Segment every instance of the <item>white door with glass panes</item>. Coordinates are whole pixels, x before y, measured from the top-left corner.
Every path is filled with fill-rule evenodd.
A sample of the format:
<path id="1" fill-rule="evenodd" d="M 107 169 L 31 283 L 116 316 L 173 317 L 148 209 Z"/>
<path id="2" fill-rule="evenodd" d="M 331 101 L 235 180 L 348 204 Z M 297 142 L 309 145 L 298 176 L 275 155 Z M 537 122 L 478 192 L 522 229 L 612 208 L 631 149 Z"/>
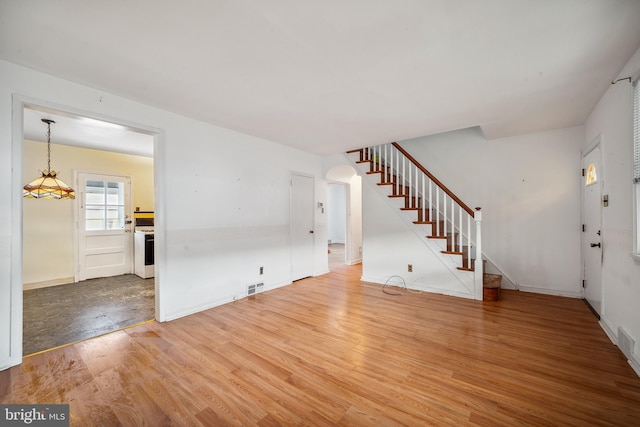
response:
<path id="1" fill-rule="evenodd" d="M 131 230 L 131 177 L 122 175 L 105 175 L 85 173 L 77 173 L 77 179 L 78 185 L 77 192 L 80 196 L 77 204 L 78 210 L 77 216 L 78 256 L 78 281 L 101 277 L 108 277 L 132 273 L 133 263 L 133 234 Z"/>

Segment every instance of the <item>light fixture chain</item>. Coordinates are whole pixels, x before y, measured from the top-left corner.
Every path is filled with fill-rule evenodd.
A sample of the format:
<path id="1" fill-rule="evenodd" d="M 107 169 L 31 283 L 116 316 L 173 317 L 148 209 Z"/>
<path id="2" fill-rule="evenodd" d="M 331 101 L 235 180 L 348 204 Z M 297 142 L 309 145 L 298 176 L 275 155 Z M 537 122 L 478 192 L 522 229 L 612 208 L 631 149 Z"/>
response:
<path id="1" fill-rule="evenodd" d="M 51 149 L 50 136 L 51 132 L 50 131 L 51 124 L 49 121 L 48 126 L 47 136 L 48 148 L 48 166 L 47 173 L 51 173 L 50 159 L 51 157 Z"/>

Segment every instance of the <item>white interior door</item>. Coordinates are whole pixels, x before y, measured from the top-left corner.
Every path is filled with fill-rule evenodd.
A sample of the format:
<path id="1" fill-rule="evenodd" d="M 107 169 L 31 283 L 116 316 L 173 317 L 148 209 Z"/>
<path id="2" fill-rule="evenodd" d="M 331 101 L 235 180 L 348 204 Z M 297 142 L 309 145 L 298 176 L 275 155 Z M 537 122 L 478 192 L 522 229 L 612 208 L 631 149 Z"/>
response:
<path id="1" fill-rule="evenodd" d="M 311 177 L 291 174 L 291 197 L 290 201 L 291 207 L 291 255 L 292 281 L 307 277 L 312 276 L 314 271 L 314 179 Z"/>
<path id="2" fill-rule="evenodd" d="M 77 177 L 79 198 L 77 219 L 78 253 L 78 281 L 100 277 L 107 277 L 132 273 L 133 263 L 133 242 L 130 217 L 131 207 L 131 176 L 78 173 Z"/>
<path id="3" fill-rule="evenodd" d="M 602 283 L 601 279 L 602 265 L 602 255 L 601 222 L 602 179 L 601 157 L 600 144 L 583 156 L 583 168 L 585 172 L 582 183 L 583 194 L 582 201 L 583 230 L 582 237 L 582 248 L 584 291 L 584 297 L 592 308 L 600 315 L 602 304 Z"/>

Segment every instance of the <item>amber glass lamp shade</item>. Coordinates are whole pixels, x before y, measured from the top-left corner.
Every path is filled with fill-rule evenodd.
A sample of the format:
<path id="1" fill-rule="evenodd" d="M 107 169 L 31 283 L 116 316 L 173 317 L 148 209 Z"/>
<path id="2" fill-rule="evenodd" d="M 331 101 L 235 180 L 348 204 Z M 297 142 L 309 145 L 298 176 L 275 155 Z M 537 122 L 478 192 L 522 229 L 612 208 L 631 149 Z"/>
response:
<path id="1" fill-rule="evenodd" d="M 51 124 L 56 122 L 49 119 L 41 119 L 47 126 L 47 150 L 48 170 L 41 171 L 42 175 L 23 187 L 23 198 L 60 199 L 75 199 L 75 191 L 61 180 L 57 178 L 55 171 L 51 170 Z"/>
<path id="2" fill-rule="evenodd" d="M 62 181 L 56 177 L 56 171 L 43 171 L 41 176 L 23 187 L 23 197 L 28 198 L 61 199 L 75 199 L 75 191 Z"/>

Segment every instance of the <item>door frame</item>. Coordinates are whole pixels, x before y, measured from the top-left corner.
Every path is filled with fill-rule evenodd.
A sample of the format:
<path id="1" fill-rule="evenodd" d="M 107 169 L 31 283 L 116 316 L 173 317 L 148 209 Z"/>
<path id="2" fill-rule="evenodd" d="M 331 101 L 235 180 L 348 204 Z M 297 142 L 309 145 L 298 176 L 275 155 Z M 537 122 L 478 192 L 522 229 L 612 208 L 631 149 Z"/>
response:
<path id="1" fill-rule="evenodd" d="M 603 218 L 603 209 L 602 200 L 605 178 L 604 167 L 602 159 L 602 153 L 603 147 L 601 134 L 599 134 L 581 151 L 580 166 L 583 167 L 584 158 L 599 147 L 600 152 L 598 178 L 595 184 L 599 187 L 600 193 L 600 202 L 598 203 L 599 229 L 601 232 L 601 239 L 602 245 L 600 249 L 604 256 L 604 234 L 602 230 Z M 602 278 L 602 267 L 600 270 L 600 312 L 598 313 L 591 305 L 586 298 L 586 290 L 584 286 L 581 288 L 582 298 L 590 309 L 599 320 L 602 315 L 604 304 L 604 284 Z M 581 250 L 581 278 L 583 281 L 587 279 L 585 265 L 586 260 L 585 251 L 585 235 L 582 231 L 580 240 Z M 585 224 L 585 192 L 584 177 L 580 176 L 580 196 L 581 204 L 580 208 L 581 214 L 581 224 Z"/>
<path id="2" fill-rule="evenodd" d="M 58 113 L 90 118 L 129 127 L 135 130 L 152 136 L 154 140 L 154 210 L 157 215 L 154 225 L 156 261 L 155 294 L 155 315 L 157 321 L 165 321 L 166 317 L 161 300 L 162 280 L 166 266 L 166 245 L 165 240 L 166 220 L 164 192 L 160 190 L 165 189 L 165 161 L 166 157 L 165 131 L 159 128 L 132 122 L 122 118 L 114 118 L 93 112 L 56 103 L 24 95 L 13 93 L 12 98 L 12 115 L 11 128 L 12 150 L 12 171 L 11 176 L 12 186 L 15 190 L 11 195 L 11 227 L 10 298 L 11 311 L 10 318 L 10 344 L 8 361 L 3 359 L 2 366 L 14 366 L 22 363 L 23 351 L 22 345 L 23 333 L 23 278 L 22 274 L 23 256 L 23 246 L 22 235 L 23 223 L 22 192 L 18 191 L 23 185 L 23 176 L 24 109 L 52 110 Z"/>
<path id="3" fill-rule="evenodd" d="M 79 178 L 80 174 L 86 174 L 104 176 L 112 176 L 129 180 L 129 204 L 127 214 L 128 218 L 131 222 L 128 227 L 125 223 L 125 230 L 130 230 L 126 233 L 130 235 L 128 239 L 129 253 L 129 274 L 132 274 L 134 270 L 133 233 L 133 223 L 134 209 L 133 205 L 134 183 L 134 176 L 128 174 L 124 174 L 112 172 L 99 172 L 81 169 L 73 169 L 73 188 L 80 189 L 80 183 Z M 74 207 L 73 211 L 75 228 L 74 226 L 74 278 L 75 282 L 80 282 L 80 252 L 79 248 L 80 242 L 80 228 L 82 225 L 80 219 L 80 209 L 79 205 L 80 201 L 77 197 L 74 201 Z"/>

